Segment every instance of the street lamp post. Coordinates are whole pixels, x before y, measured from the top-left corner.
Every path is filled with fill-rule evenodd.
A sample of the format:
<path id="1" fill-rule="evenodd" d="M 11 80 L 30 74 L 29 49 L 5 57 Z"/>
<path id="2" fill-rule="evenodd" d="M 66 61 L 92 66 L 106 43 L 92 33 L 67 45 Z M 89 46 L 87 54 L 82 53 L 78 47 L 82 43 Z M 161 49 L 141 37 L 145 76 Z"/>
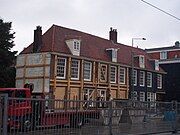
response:
<path id="1" fill-rule="evenodd" d="M 131 69 L 132 67 L 131 76 L 131 99 L 134 100 L 134 53 L 132 50 L 131 55 Z M 146 38 L 132 38 L 132 48 L 134 45 L 134 40 L 146 40 Z"/>
<path id="2" fill-rule="evenodd" d="M 134 40 L 146 40 L 146 38 L 132 38 L 132 48 L 134 45 Z"/>

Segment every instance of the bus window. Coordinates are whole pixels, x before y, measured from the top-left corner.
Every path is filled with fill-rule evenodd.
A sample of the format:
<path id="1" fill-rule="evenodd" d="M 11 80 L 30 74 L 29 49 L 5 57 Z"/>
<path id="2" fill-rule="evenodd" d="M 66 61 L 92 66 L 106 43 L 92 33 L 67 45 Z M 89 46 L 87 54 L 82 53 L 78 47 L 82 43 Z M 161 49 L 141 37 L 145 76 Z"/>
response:
<path id="1" fill-rule="evenodd" d="M 0 94 L 8 94 L 8 97 L 12 97 L 12 95 L 13 91 L 7 90 L 9 91 L 0 91 Z"/>
<path id="2" fill-rule="evenodd" d="M 25 91 L 19 90 L 18 89 L 15 93 L 15 97 L 18 98 L 26 98 L 26 96 Z"/>

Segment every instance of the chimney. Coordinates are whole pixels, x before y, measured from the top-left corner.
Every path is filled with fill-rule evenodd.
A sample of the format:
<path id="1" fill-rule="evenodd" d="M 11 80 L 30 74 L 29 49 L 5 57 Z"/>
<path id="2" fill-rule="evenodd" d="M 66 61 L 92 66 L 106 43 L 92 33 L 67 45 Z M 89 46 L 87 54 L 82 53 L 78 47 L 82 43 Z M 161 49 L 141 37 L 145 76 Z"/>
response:
<path id="1" fill-rule="evenodd" d="M 175 42 L 175 47 L 180 47 L 180 42 L 178 41 Z"/>
<path id="2" fill-rule="evenodd" d="M 114 41 L 112 42 L 117 43 L 117 30 L 112 28 L 111 26 L 109 34 L 109 40 Z"/>
<path id="3" fill-rule="evenodd" d="M 33 51 L 34 53 L 39 52 L 42 46 L 42 30 L 40 26 L 37 26 L 35 31 L 34 29 L 34 38 Z"/>

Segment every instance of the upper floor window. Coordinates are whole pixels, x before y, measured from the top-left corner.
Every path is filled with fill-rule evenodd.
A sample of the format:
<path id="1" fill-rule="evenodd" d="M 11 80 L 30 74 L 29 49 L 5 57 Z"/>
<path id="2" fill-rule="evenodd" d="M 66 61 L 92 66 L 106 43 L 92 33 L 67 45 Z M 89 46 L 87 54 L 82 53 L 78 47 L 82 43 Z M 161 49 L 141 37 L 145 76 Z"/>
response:
<path id="1" fill-rule="evenodd" d="M 152 73 L 148 72 L 147 73 L 147 87 L 152 87 Z"/>
<path id="2" fill-rule="evenodd" d="M 112 83 L 116 83 L 116 76 L 117 68 L 115 66 L 111 66 L 110 69 L 110 82 Z"/>
<path id="3" fill-rule="evenodd" d="M 119 81 L 120 79 L 120 84 L 125 84 L 125 68 L 122 68 L 121 66 L 120 71 L 120 76 Z"/>
<path id="4" fill-rule="evenodd" d="M 117 62 L 117 53 L 118 49 L 113 48 L 110 48 L 106 49 L 111 55 L 112 62 Z"/>
<path id="5" fill-rule="evenodd" d="M 137 86 L 137 70 L 133 70 L 133 82 L 134 86 Z"/>
<path id="6" fill-rule="evenodd" d="M 78 50 L 79 52 L 80 48 L 80 42 L 78 41 L 74 41 L 74 50 Z"/>
<path id="7" fill-rule="evenodd" d="M 92 65 L 92 63 L 87 61 L 84 61 L 84 80 L 89 81 L 91 81 Z"/>
<path id="8" fill-rule="evenodd" d="M 117 49 L 113 49 L 115 50 L 112 50 L 112 62 L 117 62 Z"/>
<path id="9" fill-rule="evenodd" d="M 162 88 L 162 75 L 158 74 L 157 75 L 157 88 L 160 89 Z"/>
<path id="10" fill-rule="evenodd" d="M 58 58 L 57 61 L 57 77 L 63 79 L 65 79 L 66 75 L 66 58 Z"/>
<path id="11" fill-rule="evenodd" d="M 161 52 L 160 53 L 160 59 L 167 59 L 167 51 L 163 51 Z"/>
<path id="12" fill-rule="evenodd" d="M 103 64 L 100 64 L 100 81 L 105 82 L 107 81 L 107 65 Z"/>
<path id="13" fill-rule="evenodd" d="M 139 65 L 141 68 L 145 68 L 145 59 L 143 55 L 140 55 L 139 58 Z"/>
<path id="14" fill-rule="evenodd" d="M 71 79 L 78 80 L 79 78 L 80 62 L 81 61 L 74 59 L 72 59 L 71 64 Z"/>
<path id="15" fill-rule="evenodd" d="M 145 72 L 144 71 L 140 71 L 140 73 L 139 82 L 140 86 L 145 86 Z"/>

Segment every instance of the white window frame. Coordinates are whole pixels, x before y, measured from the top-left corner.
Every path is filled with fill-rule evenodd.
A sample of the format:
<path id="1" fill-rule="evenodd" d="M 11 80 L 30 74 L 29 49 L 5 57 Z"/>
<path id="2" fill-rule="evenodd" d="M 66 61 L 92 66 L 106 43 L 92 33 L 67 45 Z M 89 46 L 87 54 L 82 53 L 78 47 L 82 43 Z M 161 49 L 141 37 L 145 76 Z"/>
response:
<path id="1" fill-rule="evenodd" d="M 147 87 L 152 87 L 152 73 L 151 72 L 147 72 Z"/>
<path id="2" fill-rule="evenodd" d="M 84 101 L 93 101 L 93 91 L 95 90 L 91 89 L 85 89 L 84 92 Z M 94 102 L 84 102 L 84 106 L 91 107 L 95 106 L 94 105 Z"/>
<path id="3" fill-rule="evenodd" d="M 158 89 L 162 89 L 162 75 L 161 74 L 157 74 L 157 87 Z"/>
<path id="4" fill-rule="evenodd" d="M 76 40 L 73 42 L 73 48 L 75 51 L 79 51 L 80 49 L 80 42 Z"/>
<path id="5" fill-rule="evenodd" d="M 140 68 L 145 68 L 145 57 L 142 55 L 140 55 L 139 58 L 139 64 Z"/>
<path id="6" fill-rule="evenodd" d="M 167 59 L 167 51 L 161 51 L 160 54 L 160 59 Z"/>
<path id="7" fill-rule="evenodd" d="M 76 59 L 72 59 L 71 62 L 71 79 L 74 80 L 79 80 L 79 76 L 80 66 L 80 61 Z M 78 77 L 72 77 L 72 72 L 73 70 L 77 70 L 77 75 L 76 76 Z M 75 62 L 79 62 L 77 64 L 77 67 L 73 67 L 73 61 Z"/>
<path id="8" fill-rule="evenodd" d="M 117 62 L 117 49 L 113 49 L 112 52 L 112 62 Z"/>
<path id="9" fill-rule="evenodd" d="M 84 61 L 84 78 L 85 81 L 91 81 L 92 71 L 92 62 L 86 61 Z M 89 68 L 88 69 L 85 65 L 88 64 L 89 64 Z M 85 78 L 85 76 L 89 76 L 87 77 L 89 78 Z M 89 73 L 86 75 L 85 74 L 85 73 Z"/>
<path id="10" fill-rule="evenodd" d="M 140 92 L 139 95 L 139 100 L 141 101 L 145 101 L 145 92 Z"/>
<path id="11" fill-rule="evenodd" d="M 126 72 L 125 68 L 121 67 L 120 66 L 119 73 L 119 83 L 121 84 L 125 84 L 126 80 L 125 82 L 126 76 L 125 72 L 126 74 L 125 70 Z M 122 69 L 122 73 L 121 71 Z M 122 78 L 121 79 L 121 77 L 122 77 Z"/>
<path id="12" fill-rule="evenodd" d="M 99 73 L 99 78 L 101 82 L 106 82 L 107 80 L 107 65 L 105 64 L 100 64 Z M 106 70 L 102 71 L 103 68 L 101 67 L 105 67 L 105 69 Z M 104 79 L 100 78 L 103 76 L 104 76 Z"/>
<path id="13" fill-rule="evenodd" d="M 147 101 L 153 102 L 156 101 L 156 93 L 151 92 L 147 92 Z"/>
<path id="14" fill-rule="evenodd" d="M 133 70 L 133 82 L 134 86 L 137 86 L 137 70 Z"/>
<path id="15" fill-rule="evenodd" d="M 117 68 L 116 66 L 110 66 L 110 82 L 112 83 L 116 83 L 116 80 Z M 112 68 L 114 68 L 114 72 L 111 71 L 113 71 Z"/>
<path id="16" fill-rule="evenodd" d="M 65 58 L 58 57 L 57 62 L 56 76 L 57 78 L 64 79 L 66 78 L 66 65 L 67 59 Z M 58 73 L 59 75 L 58 71 L 59 72 L 65 74 L 63 76 L 59 76 Z M 62 60 L 64 60 L 64 65 L 61 65 L 63 64 L 59 62 Z M 62 71 L 63 72 L 61 72 L 61 71 Z"/>
<path id="17" fill-rule="evenodd" d="M 133 91 L 133 96 L 134 100 L 138 101 L 136 100 L 138 100 L 137 95 L 138 97 L 137 92 L 138 91 Z"/>
<path id="18" fill-rule="evenodd" d="M 139 74 L 139 85 L 142 87 L 146 86 L 145 85 L 145 71 L 140 71 Z M 142 74 L 141 75 L 141 73 L 142 73 Z M 142 75 L 144 76 L 141 76 Z M 142 77 L 142 78 L 141 79 L 141 77 Z"/>
<path id="19" fill-rule="evenodd" d="M 155 60 L 155 70 L 159 71 L 159 60 Z"/>

